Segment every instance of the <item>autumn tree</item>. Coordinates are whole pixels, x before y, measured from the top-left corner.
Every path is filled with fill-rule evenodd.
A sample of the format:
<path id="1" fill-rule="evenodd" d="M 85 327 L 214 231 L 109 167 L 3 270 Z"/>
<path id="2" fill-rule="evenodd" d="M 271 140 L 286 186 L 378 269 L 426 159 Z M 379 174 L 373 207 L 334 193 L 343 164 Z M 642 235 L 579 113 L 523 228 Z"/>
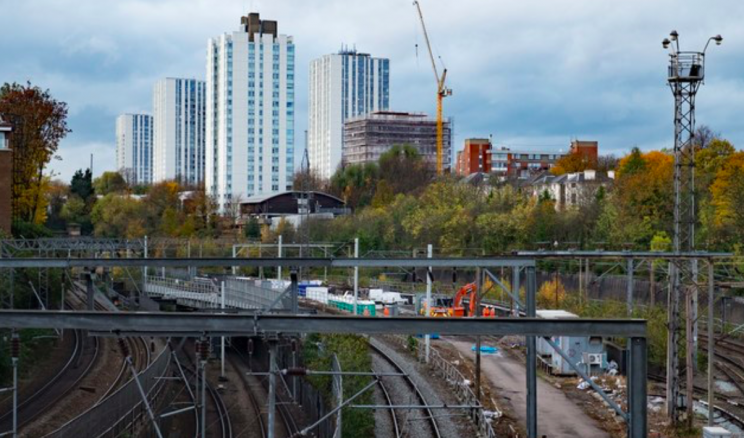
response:
<path id="1" fill-rule="evenodd" d="M 713 222 L 718 242 L 724 242 L 737 244 L 741 246 L 744 241 L 744 196 L 744 152 L 736 152 L 728 157 L 718 172 L 710 189 L 711 195 L 711 203 L 714 209 Z"/>
<path id="2" fill-rule="evenodd" d="M 567 296 L 567 293 L 564 285 L 557 277 L 553 280 L 544 282 L 539 289 L 536 297 L 537 303 L 540 308 L 556 309 L 560 309 L 563 307 L 563 303 Z"/>
<path id="3" fill-rule="evenodd" d="M 611 220 L 611 226 L 615 228 L 608 235 L 612 237 L 611 244 L 617 246 L 627 243 L 634 243 L 647 249 L 654 235 L 661 231 L 672 232 L 673 216 L 673 155 L 658 151 L 642 152 L 635 147 L 631 153 L 620 160 L 613 196 L 605 213 L 614 212 L 615 217 Z"/>
<path id="4" fill-rule="evenodd" d="M 323 192 L 327 190 L 327 182 L 315 172 L 311 169 L 302 169 L 295 172 L 293 178 L 293 190 L 304 191 L 318 191 Z"/>
<path id="5" fill-rule="evenodd" d="M 579 153 L 569 153 L 556 161 L 555 165 L 549 170 L 555 175 L 562 175 L 568 173 L 582 172 L 589 169 L 597 169 L 597 162 L 589 158 L 587 155 Z"/>
<path id="6" fill-rule="evenodd" d="M 217 202 L 215 198 L 206 193 L 206 189 L 202 186 L 191 192 L 183 204 L 183 212 L 186 216 L 186 220 L 192 222 L 191 224 L 185 224 L 186 228 L 192 227 L 195 234 L 203 237 L 214 236 L 219 232 L 218 226 L 219 220 Z M 186 229 L 180 233 L 185 236 L 189 236 Z"/>
<path id="7" fill-rule="evenodd" d="M 69 196 L 69 185 L 61 180 L 51 180 L 46 191 L 46 203 L 48 206 L 48 217 L 45 225 L 51 229 L 60 231 L 65 229 L 65 221 L 61 216 L 62 210 Z"/>
<path id="8" fill-rule="evenodd" d="M 369 205 L 375 193 L 379 176 L 379 167 L 374 163 L 368 163 L 364 164 L 354 164 L 338 169 L 331 179 L 329 187 L 330 193 L 344 200 L 348 206 L 354 209 Z"/>
<path id="9" fill-rule="evenodd" d="M 45 218 L 47 200 L 43 188 L 49 183 L 44 174 L 46 167 L 55 155 L 60 142 L 70 131 L 67 126 L 67 104 L 54 99 L 48 90 L 44 90 L 29 83 L 23 85 L 15 83 L 11 84 L 6 83 L 0 89 L 0 116 L 13 125 L 13 164 L 14 168 L 12 193 L 13 213 L 14 220 L 30 222 L 40 224 L 44 222 Z"/>
<path id="10" fill-rule="evenodd" d="M 407 144 L 402 145 L 395 145 L 390 149 L 381 155 L 378 161 L 379 171 L 379 179 L 387 182 L 386 187 L 390 189 L 393 194 L 414 192 L 427 185 L 433 176 L 431 170 L 415 148 Z"/>

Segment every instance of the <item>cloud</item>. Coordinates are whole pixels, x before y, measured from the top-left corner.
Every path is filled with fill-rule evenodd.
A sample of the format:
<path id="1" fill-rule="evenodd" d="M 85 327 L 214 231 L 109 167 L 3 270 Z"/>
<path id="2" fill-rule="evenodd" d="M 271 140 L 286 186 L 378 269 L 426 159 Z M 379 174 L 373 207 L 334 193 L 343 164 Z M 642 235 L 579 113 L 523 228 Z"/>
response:
<path id="1" fill-rule="evenodd" d="M 448 70 L 448 83 L 455 95 L 445 100 L 445 115 L 455 120 L 455 144 L 458 149 L 465 138 L 493 135 L 496 142 L 565 148 L 572 137 L 599 140 L 601 151 L 621 154 L 634 144 L 647 149 L 671 144 L 673 99 L 664 81 L 668 59 L 659 42 L 671 29 L 679 30 L 684 48 L 701 49 L 708 37 L 719 32 L 725 38 L 723 46 L 710 49 L 706 82 L 697 99 L 698 123 L 706 124 L 740 146 L 744 145 L 744 130 L 738 118 L 744 108 L 744 79 L 740 78 L 744 56 L 744 30 L 738 18 L 744 14 L 744 2 L 725 0 L 716 3 L 632 0 L 611 3 L 588 0 L 525 0 L 517 2 L 474 0 L 420 0 L 434 48 Z M 339 50 L 342 44 L 355 45 L 361 51 L 391 59 L 391 104 L 393 109 L 434 113 L 436 102 L 434 81 L 415 9 L 409 0 L 155 0 L 121 0 L 113 3 L 94 0 L 38 0 L 15 3 L 0 14 L 0 49 L 8 62 L 0 63 L 0 80 L 34 83 L 51 90 L 54 96 L 69 103 L 72 133 L 59 148 L 64 160 L 52 166 L 67 179 L 79 165 L 74 159 L 96 151 L 96 172 L 113 168 L 115 116 L 122 112 L 150 111 L 152 87 L 157 79 L 167 76 L 204 78 L 206 39 L 238 29 L 240 16 L 255 8 L 265 18 L 279 20 L 279 32 L 293 35 L 297 50 L 296 131 L 307 129 L 307 73 L 311 59 Z M 299 134 L 295 148 L 302 149 L 305 140 Z"/>

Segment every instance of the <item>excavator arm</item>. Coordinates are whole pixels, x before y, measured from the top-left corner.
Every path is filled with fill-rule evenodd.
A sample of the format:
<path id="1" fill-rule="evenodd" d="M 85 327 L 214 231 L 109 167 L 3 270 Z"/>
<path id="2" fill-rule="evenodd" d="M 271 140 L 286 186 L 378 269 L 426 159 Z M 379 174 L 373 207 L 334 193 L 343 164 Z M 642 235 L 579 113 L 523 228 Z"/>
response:
<path id="1" fill-rule="evenodd" d="M 475 315 L 476 300 L 477 286 L 475 283 L 469 283 L 462 287 L 456 294 L 453 301 L 453 309 L 458 309 L 463 307 L 462 304 L 463 299 L 467 296 L 469 300 L 469 315 Z"/>

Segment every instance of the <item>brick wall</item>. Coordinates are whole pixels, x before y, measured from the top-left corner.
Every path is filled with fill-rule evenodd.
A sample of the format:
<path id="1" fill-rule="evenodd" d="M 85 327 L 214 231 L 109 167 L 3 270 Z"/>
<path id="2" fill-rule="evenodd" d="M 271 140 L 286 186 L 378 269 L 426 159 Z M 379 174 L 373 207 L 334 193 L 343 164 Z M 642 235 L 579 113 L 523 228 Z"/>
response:
<path id="1" fill-rule="evenodd" d="M 11 230 L 11 216 L 12 212 L 11 205 L 12 166 L 12 151 L 7 149 L 3 150 L 0 150 L 0 229 L 10 234 Z"/>

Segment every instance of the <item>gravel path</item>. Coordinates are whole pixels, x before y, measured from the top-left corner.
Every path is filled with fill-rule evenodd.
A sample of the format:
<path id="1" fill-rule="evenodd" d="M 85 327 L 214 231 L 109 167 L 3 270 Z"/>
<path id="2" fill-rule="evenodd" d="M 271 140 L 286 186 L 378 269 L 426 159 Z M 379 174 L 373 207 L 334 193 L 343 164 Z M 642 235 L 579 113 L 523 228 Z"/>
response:
<path id="1" fill-rule="evenodd" d="M 441 383 L 437 381 L 432 371 L 406 354 L 402 354 L 385 342 L 377 338 L 370 338 L 370 343 L 381 350 L 397 363 L 419 388 L 428 404 L 460 404 Z M 437 409 L 432 411 L 436 416 L 441 436 L 446 438 L 461 437 L 471 437 L 476 436 L 466 419 L 456 417 L 460 412 Z M 405 421 L 405 416 L 399 416 L 401 429 L 409 433 L 406 436 L 413 438 L 430 438 L 432 435 L 430 426 L 422 427 L 422 420 L 427 414 L 423 411 L 417 410 L 407 417 L 411 419 L 416 418 L 416 422 Z M 390 392 L 393 403 L 420 403 L 411 394 L 404 382 L 395 383 L 394 379 L 404 379 L 400 377 L 384 377 L 383 382 L 390 381 L 390 385 L 385 384 Z M 373 352 L 372 359 L 373 370 L 379 372 L 397 372 L 394 368 Z M 399 391 L 403 391 L 402 396 Z"/>
<path id="2" fill-rule="evenodd" d="M 538 437 L 547 434 L 552 438 L 572 438 L 577 437 L 610 438 L 606 431 L 601 430 L 596 422 L 585 413 L 561 391 L 543 379 L 538 379 Z M 510 401 L 515 413 L 522 423 L 526 425 L 526 377 L 525 364 L 500 353 L 495 355 L 481 355 L 482 372 L 499 394 Z M 474 353 L 471 349 L 473 343 L 448 336 L 445 340 L 452 345 L 464 356 L 473 359 Z"/>

